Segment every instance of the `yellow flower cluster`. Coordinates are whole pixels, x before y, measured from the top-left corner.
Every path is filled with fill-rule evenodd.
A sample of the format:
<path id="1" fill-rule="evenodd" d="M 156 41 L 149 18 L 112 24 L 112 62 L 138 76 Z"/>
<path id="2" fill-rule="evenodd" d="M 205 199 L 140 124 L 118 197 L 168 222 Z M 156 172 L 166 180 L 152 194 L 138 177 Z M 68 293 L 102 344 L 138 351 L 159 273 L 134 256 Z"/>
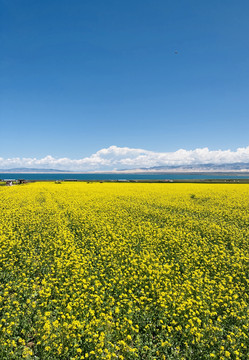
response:
<path id="1" fill-rule="evenodd" d="M 0 188 L 0 359 L 72 360 L 87 359 L 169 359 L 173 360 L 210 359 L 248 359 L 249 343 L 249 185 L 104 183 L 40 183 Z"/>

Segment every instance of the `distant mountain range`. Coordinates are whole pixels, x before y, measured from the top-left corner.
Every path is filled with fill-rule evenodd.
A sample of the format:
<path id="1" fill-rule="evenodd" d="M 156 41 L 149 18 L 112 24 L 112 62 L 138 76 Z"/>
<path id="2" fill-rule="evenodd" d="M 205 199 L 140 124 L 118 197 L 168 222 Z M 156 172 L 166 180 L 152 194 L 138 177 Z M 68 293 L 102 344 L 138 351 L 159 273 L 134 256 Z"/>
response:
<path id="1" fill-rule="evenodd" d="M 67 172 L 72 172 L 70 171 L 65 170 L 51 169 L 47 169 L 29 168 L 13 168 L 11 169 L 0 169 L 0 172 L 3 173 L 38 173 L 55 173 L 62 172 L 60 173 Z"/>
<path id="2" fill-rule="evenodd" d="M 105 173 L 123 173 L 146 172 L 231 172 L 229 171 L 249 172 L 249 163 L 233 163 L 217 164 L 211 163 L 209 164 L 179 165 L 157 166 L 147 168 L 125 169 L 112 171 L 108 170 L 104 171 L 103 170 L 99 171 L 98 170 L 92 171 L 81 171 L 87 173 L 98 173 L 96 172 Z M 27 168 L 14 168 L 10 169 L 0 169 L 0 173 L 80 173 L 80 171 L 65 170 L 51 169 Z"/>
<path id="3" fill-rule="evenodd" d="M 140 170 L 159 171 L 169 171 L 169 170 L 173 171 L 177 170 L 178 171 L 227 171 L 249 171 L 249 163 L 232 163 L 218 164 L 210 163 L 210 164 L 178 165 L 162 166 L 158 166 L 147 168 L 143 168 Z"/>

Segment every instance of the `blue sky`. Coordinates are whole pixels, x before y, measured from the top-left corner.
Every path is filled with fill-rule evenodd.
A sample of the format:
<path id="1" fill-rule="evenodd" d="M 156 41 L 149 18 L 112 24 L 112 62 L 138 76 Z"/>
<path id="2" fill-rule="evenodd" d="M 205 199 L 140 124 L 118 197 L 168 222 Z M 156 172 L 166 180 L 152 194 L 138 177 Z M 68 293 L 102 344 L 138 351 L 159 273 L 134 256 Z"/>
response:
<path id="1" fill-rule="evenodd" d="M 0 112 L 1 118 L 0 141 L 1 146 L 0 157 L 12 159 L 16 157 L 43 158 L 49 155 L 58 158 L 81 159 L 92 155 L 102 149 L 115 145 L 120 148 L 144 149 L 158 153 L 175 152 L 179 149 L 191 150 L 208 147 L 211 151 L 244 148 L 249 145 L 249 107 L 248 103 L 249 57 L 249 24 L 248 20 L 249 4 L 248 0 L 212 0 L 208 1 L 190 0 L 73 0 L 0 0 L 1 14 L 1 94 Z"/>

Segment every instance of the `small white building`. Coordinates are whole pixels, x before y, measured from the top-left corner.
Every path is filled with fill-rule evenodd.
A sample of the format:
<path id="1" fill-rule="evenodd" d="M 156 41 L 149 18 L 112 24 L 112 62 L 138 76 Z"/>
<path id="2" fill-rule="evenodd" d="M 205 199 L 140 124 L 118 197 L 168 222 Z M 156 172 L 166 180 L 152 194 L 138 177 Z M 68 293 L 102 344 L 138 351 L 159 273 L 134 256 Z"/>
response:
<path id="1" fill-rule="evenodd" d="M 6 184 L 6 186 L 12 186 L 13 184 L 16 180 L 14 179 L 5 179 L 3 180 Z"/>

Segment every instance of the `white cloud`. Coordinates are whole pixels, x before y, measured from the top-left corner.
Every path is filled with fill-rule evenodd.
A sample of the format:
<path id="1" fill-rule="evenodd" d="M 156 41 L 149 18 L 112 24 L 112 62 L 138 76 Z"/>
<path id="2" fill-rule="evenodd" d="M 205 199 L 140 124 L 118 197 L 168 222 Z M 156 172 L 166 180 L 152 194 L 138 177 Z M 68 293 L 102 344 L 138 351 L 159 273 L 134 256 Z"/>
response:
<path id="1" fill-rule="evenodd" d="M 11 158 L 5 159 L 0 157 L 0 168 L 5 169 L 21 167 L 34 168 L 47 168 L 72 170 L 81 171 L 97 171 L 119 169 L 143 168 L 156 166 L 179 165 L 211 164 L 212 163 L 217 164 L 241 162 L 245 162 L 249 163 L 249 147 L 239 148 L 235 151 L 227 150 L 216 150 L 212 151 L 207 148 L 198 148 L 194 150 L 188 150 L 180 149 L 174 152 L 156 152 L 140 149 L 124 147 L 111 146 L 100 150 L 90 156 L 81 159 L 55 158 L 49 155 L 41 159 L 33 158 Z"/>

